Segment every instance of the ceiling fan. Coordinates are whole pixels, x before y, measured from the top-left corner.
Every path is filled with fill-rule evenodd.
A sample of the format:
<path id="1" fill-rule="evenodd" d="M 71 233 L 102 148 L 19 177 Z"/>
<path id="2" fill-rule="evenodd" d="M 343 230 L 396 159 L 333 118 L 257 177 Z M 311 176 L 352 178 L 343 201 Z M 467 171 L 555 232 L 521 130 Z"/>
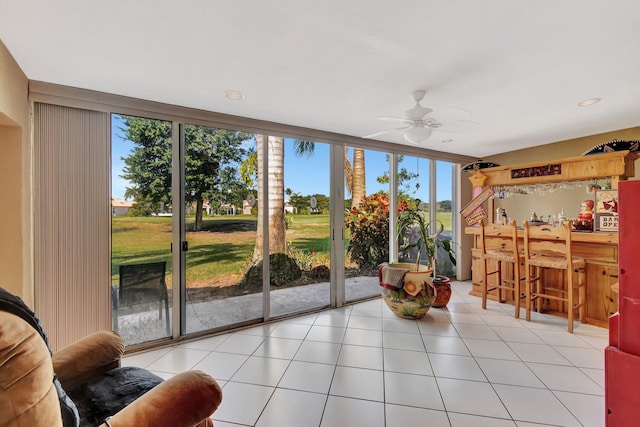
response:
<path id="1" fill-rule="evenodd" d="M 414 107 L 405 111 L 404 118 L 384 116 L 376 119 L 404 123 L 402 127 L 388 129 L 365 136 L 363 138 L 371 138 L 391 132 L 397 131 L 401 132 L 406 141 L 417 144 L 424 141 L 429 138 L 434 130 L 439 131 L 453 133 L 462 133 L 471 131 L 478 128 L 480 124 L 472 121 L 464 120 L 472 115 L 465 110 L 458 108 L 449 108 L 437 111 L 430 108 L 424 107 L 420 104 L 424 97 L 426 92 L 422 90 L 413 91 L 412 97 L 416 103 Z"/>

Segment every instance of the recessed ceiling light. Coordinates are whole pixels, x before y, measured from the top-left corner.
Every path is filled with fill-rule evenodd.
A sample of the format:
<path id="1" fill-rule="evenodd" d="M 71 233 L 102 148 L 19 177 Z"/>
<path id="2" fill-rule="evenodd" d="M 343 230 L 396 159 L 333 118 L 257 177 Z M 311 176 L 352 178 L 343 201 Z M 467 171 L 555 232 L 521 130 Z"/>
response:
<path id="1" fill-rule="evenodd" d="M 577 104 L 579 106 L 589 106 L 597 103 L 601 101 L 601 98 L 590 98 L 582 101 Z"/>
<path id="2" fill-rule="evenodd" d="M 441 140 L 442 143 L 448 143 L 453 142 L 453 139 L 452 138 L 449 138 Z"/>
<path id="3" fill-rule="evenodd" d="M 236 90 L 226 90 L 224 94 L 225 97 L 230 100 L 241 100 L 245 97 L 244 93 L 241 92 Z"/>

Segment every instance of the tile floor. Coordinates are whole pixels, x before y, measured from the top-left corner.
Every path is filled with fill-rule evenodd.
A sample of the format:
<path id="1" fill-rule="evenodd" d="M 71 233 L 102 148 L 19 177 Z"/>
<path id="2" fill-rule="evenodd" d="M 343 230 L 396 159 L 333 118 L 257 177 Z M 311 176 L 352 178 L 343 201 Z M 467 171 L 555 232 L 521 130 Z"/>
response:
<path id="1" fill-rule="evenodd" d="M 183 370 L 200 369 L 215 377 L 223 388 L 223 402 L 212 418 L 216 427 L 246 426 L 311 427 L 389 427 L 415 425 L 462 427 L 604 426 L 604 367 L 603 348 L 607 345 L 608 330 L 577 323 L 574 335 L 567 332 L 565 319 L 535 313 L 532 322 L 513 319 L 511 306 L 490 302 L 486 310 L 481 310 L 479 298 L 468 295 L 470 283 L 454 282 L 451 302 L 443 309 L 432 308 L 425 318 L 417 321 L 398 318 L 391 313 L 380 298 L 340 308 L 125 356 L 123 365 L 144 367 L 166 378 Z"/>

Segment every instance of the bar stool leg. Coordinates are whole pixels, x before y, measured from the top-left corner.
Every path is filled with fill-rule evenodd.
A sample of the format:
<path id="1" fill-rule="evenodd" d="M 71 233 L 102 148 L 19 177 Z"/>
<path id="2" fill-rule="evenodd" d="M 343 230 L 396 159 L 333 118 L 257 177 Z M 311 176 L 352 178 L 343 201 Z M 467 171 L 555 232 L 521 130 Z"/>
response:
<path id="1" fill-rule="evenodd" d="M 498 303 L 502 303 L 503 302 L 502 295 L 502 285 L 503 281 L 502 276 L 502 267 L 503 263 L 502 261 L 498 261 L 497 266 L 497 299 Z"/>
<path id="2" fill-rule="evenodd" d="M 541 274 L 541 267 L 537 266 L 535 267 L 534 268 L 535 273 L 536 289 L 536 308 L 538 313 L 542 313 L 542 304 L 543 300 L 542 293 L 542 286 L 541 281 L 542 283 Z"/>
<path id="3" fill-rule="evenodd" d="M 530 321 L 531 303 L 532 303 L 531 296 L 532 287 L 531 280 L 531 267 L 527 264 L 525 264 L 525 313 L 526 321 Z"/>
<path id="4" fill-rule="evenodd" d="M 484 269 L 483 273 L 481 286 L 482 300 L 482 308 L 486 310 L 487 296 L 487 290 L 488 286 L 487 283 L 488 279 L 487 268 L 487 260 L 483 255 L 483 269 Z"/>
<path id="5" fill-rule="evenodd" d="M 567 270 L 567 289 L 568 305 L 567 309 L 568 319 L 568 332 L 573 334 L 573 330 L 574 312 L 575 311 L 574 304 L 574 293 L 575 291 L 573 281 L 573 270 L 570 264 Z M 569 260 L 569 265 L 571 262 Z"/>
<path id="6" fill-rule="evenodd" d="M 579 317 L 580 322 L 584 322 L 585 318 L 585 312 L 586 290 L 586 286 L 584 281 L 585 277 L 585 269 L 578 269 L 578 301 L 579 307 L 578 311 Z"/>
<path id="7" fill-rule="evenodd" d="M 515 260 L 513 268 L 513 290 L 514 296 L 515 314 L 515 318 L 519 320 L 520 312 L 520 265 L 519 260 Z"/>

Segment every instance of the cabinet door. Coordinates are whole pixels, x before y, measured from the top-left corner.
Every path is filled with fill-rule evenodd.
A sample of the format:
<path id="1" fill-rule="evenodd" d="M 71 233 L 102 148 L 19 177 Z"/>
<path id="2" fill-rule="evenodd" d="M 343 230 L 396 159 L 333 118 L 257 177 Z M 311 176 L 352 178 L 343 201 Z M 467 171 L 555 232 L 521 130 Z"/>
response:
<path id="1" fill-rule="evenodd" d="M 620 217 L 619 240 L 620 293 L 620 304 L 619 347 L 621 351 L 635 355 L 640 357 L 640 333 L 638 327 L 640 323 L 640 306 L 636 303 L 640 298 L 640 269 L 638 265 L 638 242 L 640 238 L 640 229 L 638 225 L 638 214 L 640 207 L 640 180 L 620 182 L 619 191 L 619 213 Z"/>
<path id="2" fill-rule="evenodd" d="M 608 323 L 608 317 L 618 311 L 618 294 L 610 288 L 618 281 L 618 264 L 606 263 L 587 262 L 586 267 L 587 300 L 585 313 L 587 322 L 606 327 Z"/>

